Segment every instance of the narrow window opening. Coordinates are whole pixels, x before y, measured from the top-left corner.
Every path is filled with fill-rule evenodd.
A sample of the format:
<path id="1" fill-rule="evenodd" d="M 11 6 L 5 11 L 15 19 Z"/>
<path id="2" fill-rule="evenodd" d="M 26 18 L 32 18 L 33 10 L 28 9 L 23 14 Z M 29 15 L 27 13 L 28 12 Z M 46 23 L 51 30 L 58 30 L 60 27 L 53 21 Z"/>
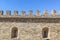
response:
<path id="1" fill-rule="evenodd" d="M 16 38 L 18 33 L 18 29 L 15 27 L 13 28 L 12 29 L 11 38 Z"/>
<path id="2" fill-rule="evenodd" d="M 47 38 L 48 36 L 48 28 L 43 28 L 43 33 L 42 31 L 43 38 Z"/>

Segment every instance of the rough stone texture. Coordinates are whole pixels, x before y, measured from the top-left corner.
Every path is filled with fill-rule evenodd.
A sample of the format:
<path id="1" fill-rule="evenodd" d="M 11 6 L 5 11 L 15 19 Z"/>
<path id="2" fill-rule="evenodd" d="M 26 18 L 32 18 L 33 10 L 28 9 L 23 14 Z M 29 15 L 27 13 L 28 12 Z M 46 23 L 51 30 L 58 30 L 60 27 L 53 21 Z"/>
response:
<path id="1" fill-rule="evenodd" d="M 16 18 L 0 18 L 0 40 L 48 40 L 46 39 L 53 40 L 60 40 L 60 19 L 59 18 L 55 19 L 51 18 L 53 19 L 44 18 L 46 19 L 42 18 L 43 19 L 39 18 L 41 19 L 37 18 L 33 19 L 34 18 L 29 19 L 31 18 L 25 18 L 27 19 L 23 18 L 24 19 L 20 18 L 22 19 Z M 18 37 L 16 38 L 11 38 L 11 31 L 13 27 L 17 27 L 18 29 Z M 43 38 L 42 35 L 42 29 L 45 27 L 49 28 L 48 37 L 49 38 Z"/>
<path id="2" fill-rule="evenodd" d="M 49 40 L 47 39 L 52 40 L 60 40 L 60 15 L 56 15 L 56 11 L 54 10 L 52 11 L 52 15 L 48 15 L 48 11 L 46 9 L 44 12 L 45 14 L 44 15 L 40 15 L 40 11 L 38 9 L 37 14 L 38 15 L 33 15 L 33 11 L 31 10 L 30 9 L 30 14 L 29 15 L 25 15 L 26 12 L 24 11 L 22 11 L 22 15 L 18 15 L 18 11 L 16 10 L 15 9 L 14 14 L 12 17 L 10 10 L 9 12 L 8 10 L 6 15 L 3 15 L 3 11 L 1 9 L 0 12 L 0 40 Z M 13 27 L 17 27 L 18 29 L 18 34 L 17 38 L 11 38 L 11 34 L 12 30 Z M 42 35 L 42 29 L 45 28 L 46 26 L 49 30 L 48 31 L 48 37 L 47 38 L 43 38 Z"/>

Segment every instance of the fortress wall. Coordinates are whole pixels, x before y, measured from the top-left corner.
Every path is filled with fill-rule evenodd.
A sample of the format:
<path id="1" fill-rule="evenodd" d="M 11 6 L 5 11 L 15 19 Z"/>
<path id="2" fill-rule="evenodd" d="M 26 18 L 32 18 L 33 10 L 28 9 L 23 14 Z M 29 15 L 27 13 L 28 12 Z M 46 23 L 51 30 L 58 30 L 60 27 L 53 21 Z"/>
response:
<path id="1" fill-rule="evenodd" d="M 33 11 L 31 10 L 30 9 L 30 14 L 28 15 L 24 14 L 27 12 L 24 11 L 23 10 L 21 15 L 18 15 L 18 11 L 16 10 L 14 11 L 14 15 L 11 15 L 11 11 L 9 10 L 6 11 L 7 14 L 5 15 L 3 15 L 3 11 L 1 9 L 0 14 L 0 40 L 60 40 L 60 15 L 56 15 L 56 11 L 54 10 L 52 11 L 52 15 L 49 15 L 47 10 L 44 11 L 44 15 L 41 15 L 39 10 L 38 9 L 36 15 L 32 15 Z M 18 32 L 18 34 L 16 38 L 11 38 L 12 34 L 11 36 L 12 30 L 13 27 L 16 27 L 18 30 L 17 34 Z M 43 35 L 42 36 L 43 28 L 48 28 L 48 37 L 46 38 L 44 38 L 42 37 Z"/>
<path id="2" fill-rule="evenodd" d="M 0 22 L 0 40 L 44 40 L 48 39 L 53 40 L 60 40 L 60 31 L 59 33 L 60 27 L 59 28 L 60 24 L 60 23 L 21 23 L 11 22 L 13 23 L 9 22 Z M 17 27 L 18 29 L 18 37 L 16 38 L 11 38 L 11 30 L 13 27 Z M 43 38 L 42 35 L 42 30 L 44 27 L 48 27 L 49 29 L 49 33 L 48 38 Z"/>

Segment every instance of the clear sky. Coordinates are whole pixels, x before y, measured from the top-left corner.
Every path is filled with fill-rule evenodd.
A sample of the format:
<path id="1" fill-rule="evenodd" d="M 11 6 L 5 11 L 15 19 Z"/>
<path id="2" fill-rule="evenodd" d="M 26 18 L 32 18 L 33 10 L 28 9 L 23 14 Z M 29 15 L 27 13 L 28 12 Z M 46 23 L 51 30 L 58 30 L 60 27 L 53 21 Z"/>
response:
<path id="1" fill-rule="evenodd" d="M 33 10 L 35 12 L 32 14 L 35 14 L 36 10 L 41 10 L 41 14 L 44 10 L 49 10 L 47 11 L 51 12 L 51 10 L 56 9 L 54 10 L 60 11 L 60 0 L 0 0 L 0 10 L 5 10 L 3 11 L 10 10 L 12 11 L 12 14 L 14 10 L 18 10 L 19 11 L 24 10 L 28 12 L 29 10 Z"/>

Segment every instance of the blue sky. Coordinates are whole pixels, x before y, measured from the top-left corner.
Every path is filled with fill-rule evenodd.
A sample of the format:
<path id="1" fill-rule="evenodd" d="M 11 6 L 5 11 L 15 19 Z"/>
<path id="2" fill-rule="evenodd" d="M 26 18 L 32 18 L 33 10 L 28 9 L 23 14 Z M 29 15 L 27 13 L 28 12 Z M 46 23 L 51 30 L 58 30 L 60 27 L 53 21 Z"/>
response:
<path id="1" fill-rule="evenodd" d="M 25 10 L 27 13 L 27 15 L 29 10 L 33 10 L 33 14 L 37 13 L 36 12 L 36 10 L 41 10 L 42 15 L 44 10 L 49 10 L 47 11 L 52 12 L 50 11 L 54 9 L 57 10 L 60 14 L 59 10 L 60 12 L 60 0 L 0 0 L 0 10 L 3 10 L 5 12 L 7 10 L 11 10 L 12 11 L 12 15 L 14 10 L 18 10 L 20 14 L 21 10 Z"/>

